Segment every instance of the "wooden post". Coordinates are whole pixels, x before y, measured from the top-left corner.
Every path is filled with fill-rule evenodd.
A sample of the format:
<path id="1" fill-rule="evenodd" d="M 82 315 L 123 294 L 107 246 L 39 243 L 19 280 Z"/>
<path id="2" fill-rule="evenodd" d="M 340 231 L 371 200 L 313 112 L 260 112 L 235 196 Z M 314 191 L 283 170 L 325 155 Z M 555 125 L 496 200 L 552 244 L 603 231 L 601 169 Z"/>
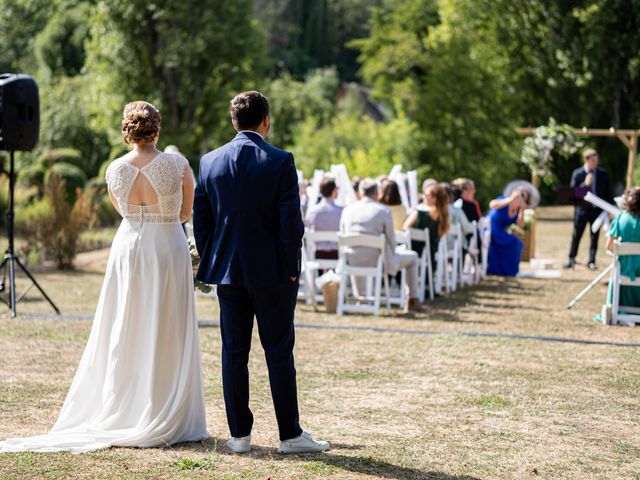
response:
<path id="1" fill-rule="evenodd" d="M 627 174 L 626 179 L 626 188 L 629 189 L 633 187 L 634 183 L 634 177 L 635 165 L 637 157 L 638 141 L 638 133 L 634 132 L 630 139 Z"/>
<path id="2" fill-rule="evenodd" d="M 536 188 L 540 188 L 540 182 L 541 184 L 540 178 L 536 173 L 532 173 L 532 177 L 531 182 Z"/>

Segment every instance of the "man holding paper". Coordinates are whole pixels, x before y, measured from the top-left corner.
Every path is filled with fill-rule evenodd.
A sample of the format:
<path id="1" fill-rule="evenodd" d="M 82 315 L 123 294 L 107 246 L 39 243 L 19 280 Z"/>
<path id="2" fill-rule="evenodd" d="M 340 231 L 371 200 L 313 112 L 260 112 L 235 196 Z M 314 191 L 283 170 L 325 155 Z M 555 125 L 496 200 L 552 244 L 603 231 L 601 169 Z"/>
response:
<path id="1" fill-rule="evenodd" d="M 592 149 L 586 149 L 583 153 L 583 166 L 575 170 L 572 174 L 570 186 L 574 189 L 575 197 L 577 201 L 575 209 L 573 233 L 569 253 L 568 261 L 563 267 L 568 268 L 574 268 L 579 244 L 587 224 L 591 226 L 602 212 L 601 209 L 584 200 L 585 195 L 590 192 L 607 202 L 613 203 L 613 199 L 609 176 L 606 170 L 598 166 L 598 153 Z M 599 232 L 591 232 L 591 236 L 588 265 L 591 270 L 596 270 L 597 266 L 595 262 Z"/>

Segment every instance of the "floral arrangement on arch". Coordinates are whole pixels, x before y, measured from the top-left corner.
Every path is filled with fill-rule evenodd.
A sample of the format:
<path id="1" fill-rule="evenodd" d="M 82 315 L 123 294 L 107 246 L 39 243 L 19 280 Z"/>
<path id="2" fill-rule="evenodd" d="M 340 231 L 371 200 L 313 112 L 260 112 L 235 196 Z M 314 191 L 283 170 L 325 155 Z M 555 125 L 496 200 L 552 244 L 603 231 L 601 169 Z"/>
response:
<path id="1" fill-rule="evenodd" d="M 548 181 L 553 180 L 553 173 L 551 169 L 553 158 L 553 154 L 557 153 L 566 159 L 584 146 L 584 142 L 575 135 L 572 127 L 566 124 L 560 124 L 550 117 L 548 124 L 536 128 L 533 135 L 525 138 L 523 147 L 521 153 L 520 161 L 529 167 L 532 174 Z"/>

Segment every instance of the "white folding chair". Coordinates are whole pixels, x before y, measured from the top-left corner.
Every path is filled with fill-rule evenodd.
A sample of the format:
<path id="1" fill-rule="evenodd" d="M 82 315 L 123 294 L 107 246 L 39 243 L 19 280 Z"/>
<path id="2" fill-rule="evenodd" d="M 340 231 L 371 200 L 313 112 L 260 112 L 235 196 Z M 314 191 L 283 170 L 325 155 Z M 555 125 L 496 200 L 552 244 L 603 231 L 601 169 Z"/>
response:
<path id="1" fill-rule="evenodd" d="M 336 269 L 338 264 L 338 259 L 320 259 L 316 258 L 316 244 L 319 242 L 331 242 L 336 244 L 336 248 L 337 250 L 338 238 L 338 231 L 329 231 L 307 230 L 305 233 L 306 246 L 308 259 L 317 263 L 320 269 Z"/>
<path id="2" fill-rule="evenodd" d="M 316 244 L 319 242 L 331 242 L 336 244 L 337 250 L 338 238 L 338 231 L 328 231 L 306 230 L 304 238 L 304 245 L 307 261 L 313 268 L 309 268 L 310 276 L 310 280 L 313 284 L 311 288 L 314 290 L 315 298 L 313 304 L 324 301 L 322 294 L 315 291 L 315 281 L 318 274 L 318 270 L 324 270 L 331 269 L 336 270 L 338 265 L 338 259 L 320 259 L 316 258 Z"/>
<path id="3" fill-rule="evenodd" d="M 615 241 L 613 250 L 614 258 L 614 266 L 612 272 L 610 281 L 612 285 L 613 294 L 612 303 L 604 305 L 602 315 L 605 323 L 630 325 L 634 325 L 640 322 L 640 308 L 636 306 L 620 305 L 620 286 L 640 288 L 640 277 L 633 280 L 629 277 L 621 274 L 620 258 L 633 255 L 640 255 L 640 243 L 626 242 Z"/>
<path id="4" fill-rule="evenodd" d="M 313 305 L 314 309 L 317 307 L 317 294 L 315 286 L 315 278 L 317 270 L 321 267 L 314 261 L 309 260 L 305 246 L 303 246 L 301 253 L 301 270 L 300 287 L 298 293 L 298 299 L 302 299 L 305 300 L 307 305 Z"/>
<path id="5" fill-rule="evenodd" d="M 477 221 L 472 222 L 473 232 L 469 240 L 466 252 L 462 260 L 461 286 L 471 286 L 477 284 L 479 281 L 479 255 L 480 251 L 478 245 L 478 236 Z"/>
<path id="6" fill-rule="evenodd" d="M 447 264 L 444 272 L 448 276 L 449 290 L 447 291 L 453 291 L 457 290 L 458 284 L 461 284 L 462 274 L 462 260 L 463 246 L 461 225 L 459 223 L 452 225 L 446 236 L 447 240 Z M 449 248 L 449 244 L 451 244 L 452 248 Z M 448 240 L 452 237 L 452 241 Z"/>
<path id="7" fill-rule="evenodd" d="M 400 246 L 404 246 L 408 249 L 411 249 L 411 237 L 409 232 L 405 230 L 395 230 L 396 245 Z"/>
<path id="8" fill-rule="evenodd" d="M 482 217 L 478 223 L 479 232 L 480 248 L 482 253 L 481 257 L 480 274 L 480 278 L 485 279 L 487 275 L 488 261 L 489 247 L 491 239 L 491 225 L 489 217 Z"/>
<path id="9" fill-rule="evenodd" d="M 447 272 L 448 268 L 448 250 L 446 236 L 442 236 L 439 241 L 436 256 L 436 263 L 437 261 L 435 276 L 435 293 L 440 294 L 444 288 L 447 293 L 451 293 L 450 277 Z"/>
<path id="10" fill-rule="evenodd" d="M 424 242 L 425 245 L 419 259 L 419 280 L 418 284 L 419 292 L 419 299 L 420 303 L 424 303 L 425 299 L 426 283 L 428 279 L 429 297 L 432 302 L 435 298 L 434 289 L 434 282 L 433 267 L 431 255 L 430 237 L 428 228 L 422 229 L 415 229 L 413 228 L 406 231 L 410 240 Z"/>
<path id="11" fill-rule="evenodd" d="M 385 284 L 385 291 L 388 291 L 387 303 L 393 305 L 398 305 L 402 307 L 406 304 L 408 296 L 408 286 L 406 280 L 406 274 L 407 276 L 406 268 L 402 268 L 400 271 L 400 281 L 397 289 L 392 289 Z M 397 248 L 396 251 L 402 252 L 403 250 L 410 251 L 410 235 L 404 231 L 395 231 L 395 235 Z M 389 276 L 385 273 L 385 282 L 389 282 Z"/>
<path id="12" fill-rule="evenodd" d="M 338 234 L 339 258 L 338 270 L 340 277 L 340 281 L 338 297 L 337 314 L 342 315 L 346 312 L 368 312 L 380 315 L 381 291 L 383 280 L 385 285 L 387 301 L 387 310 L 390 309 L 389 301 L 388 282 L 383 270 L 383 263 L 385 244 L 385 235 L 347 234 Z M 348 263 L 348 254 L 359 247 L 366 247 L 377 249 L 377 258 L 373 266 L 356 266 Z M 373 294 L 365 294 L 352 295 L 357 304 L 348 302 L 347 289 L 349 281 L 353 282 L 352 277 L 361 277 L 373 279 Z"/>

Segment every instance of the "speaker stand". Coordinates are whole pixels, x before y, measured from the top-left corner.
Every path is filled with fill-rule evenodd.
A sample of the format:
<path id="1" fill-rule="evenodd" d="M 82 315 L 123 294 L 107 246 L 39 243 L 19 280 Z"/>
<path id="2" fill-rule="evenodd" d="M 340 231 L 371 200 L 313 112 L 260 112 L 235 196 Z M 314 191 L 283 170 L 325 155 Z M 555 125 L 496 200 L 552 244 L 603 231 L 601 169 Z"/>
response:
<path id="1" fill-rule="evenodd" d="M 8 300 L 0 296 L 0 300 L 10 308 L 11 312 L 11 316 L 15 318 L 17 314 L 17 303 L 23 299 L 33 286 L 37 288 L 56 313 L 60 315 L 60 311 L 26 267 L 14 253 L 14 195 L 16 175 L 15 176 L 14 155 L 14 150 L 10 150 L 10 157 L 9 180 L 9 203 L 6 215 L 7 221 L 7 227 L 8 247 L 0 266 L 3 271 L 2 280 L 0 283 L 0 293 L 4 292 L 7 288 L 7 270 L 8 272 Z M 31 281 L 33 285 L 28 288 L 20 297 L 16 298 L 15 276 L 16 272 L 16 266 L 20 268 L 23 272 Z"/>

